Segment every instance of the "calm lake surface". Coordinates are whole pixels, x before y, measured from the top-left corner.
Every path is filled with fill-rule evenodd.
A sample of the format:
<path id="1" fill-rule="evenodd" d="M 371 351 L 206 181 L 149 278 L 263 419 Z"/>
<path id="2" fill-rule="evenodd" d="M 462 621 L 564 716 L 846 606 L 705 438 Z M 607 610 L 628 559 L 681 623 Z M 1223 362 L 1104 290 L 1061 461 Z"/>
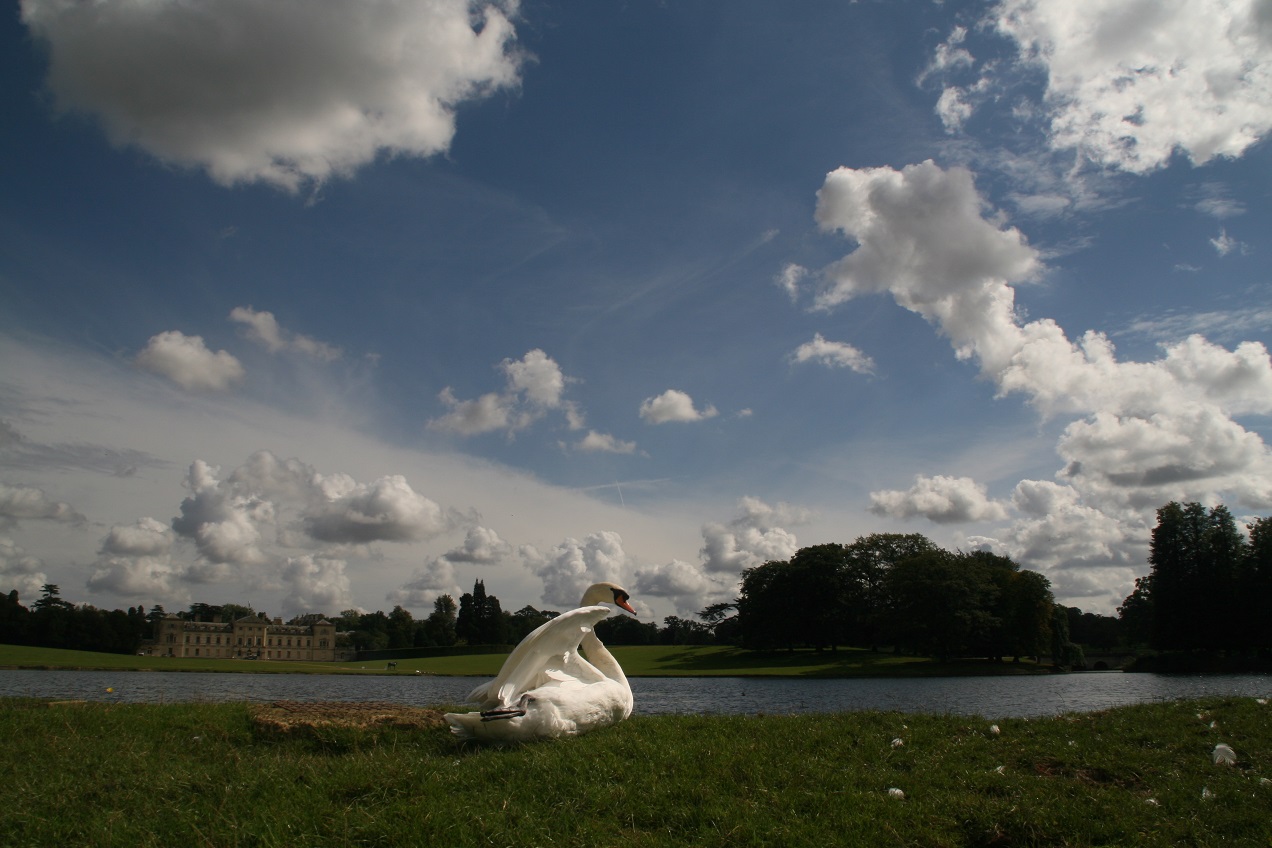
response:
<path id="1" fill-rule="evenodd" d="M 884 679 L 796 680 L 785 678 L 632 678 L 636 714 L 796 714 L 864 710 L 942 713 L 998 718 L 1039 716 L 1097 710 L 1126 704 L 1208 696 L 1242 695 L 1254 697 L 1272 697 L 1272 675 L 1225 675 L 1193 676 L 1097 672 L 1039 676 Z M 421 706 L 463 703 L 469 691 L 484 678 L 413 675 L 355 676 L 252 673 L 124 672 L 41 670 L 0 670 L 0 696 L 148 703 L 248 701 L 384 701 Z"/>

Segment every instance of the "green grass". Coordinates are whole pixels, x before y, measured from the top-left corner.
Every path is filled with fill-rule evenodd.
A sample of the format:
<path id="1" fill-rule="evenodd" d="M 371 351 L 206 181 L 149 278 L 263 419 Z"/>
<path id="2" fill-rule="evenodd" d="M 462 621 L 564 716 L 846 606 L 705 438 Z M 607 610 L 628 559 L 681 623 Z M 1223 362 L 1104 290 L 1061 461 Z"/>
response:
<path id="1" fill-rule="evenodd" d="M 797 676 L 801 677 L 920 676 L 1032 673 L 1046 672 L 1047 666 L 1029 662 L 1003 663 L 969 660 L 939 663 L 930 659 L 855 649 L 824 651 L 805 650 L 759 654 L 725 646 L 618 646 L 611 649 L 629 677 L 652 676 Z M 481 654 L 397 660 L 397 669 L 388 673 L 384 660 L 347 663 L 328 663 L 149 657 L 0 645 L 0 668 L 60 668 L 275 673 L 376 674 L 384 673 L 494 676 L 507 654 Z"/>
<path id="2" fill-rule="evenodd" d="M 169 658 L 7 645 L 0 645 L 0 668 L 119 670 L 164 671 L 252 672 L 265 673 L 347 673 L 359 671 L 360 664 L 343 665 L 334 663 L 236 660 L 231 659 Z M 374 668 L 383 669 L 383 662 Z"/>
<path id="3" fill-rule="evenodd" d="M 506 845 L 529 846 L 978 846 L 1209 845 L 1269 846 L 1272 835 L 1272 708 L 1248 697 L 1134 706 L 1050 719 L 1000 719 L 998 735 L 980 718 L 874 712 L 809 716 L 642 716 L 582 738 L 500 750 L 459 746 L 445 731 L 352 731 L 282 739 L 256 733 L 243 704 L 131 705 L 0 701 L 0 846 L 241 846 Z M 1236 767 L 1214 766 L 1209 753 L 1220 740 L 1237 750 Z"/>
<path id="4" fill-rule="evenodd" d="M 999 663 L 977 660 L 963 660 L 941 663 L 928 658 L 852 649 L 833 651 L 800 650 L 789 652 L 755 653 L 728 646 L 619 646 L 611 649 L 628 676 L 790 676 L 813 677 L 888 676 L 941 676 L 991 673 L 995 674 L 1036 673 L 1048 669 L 1033 662 Z"/>

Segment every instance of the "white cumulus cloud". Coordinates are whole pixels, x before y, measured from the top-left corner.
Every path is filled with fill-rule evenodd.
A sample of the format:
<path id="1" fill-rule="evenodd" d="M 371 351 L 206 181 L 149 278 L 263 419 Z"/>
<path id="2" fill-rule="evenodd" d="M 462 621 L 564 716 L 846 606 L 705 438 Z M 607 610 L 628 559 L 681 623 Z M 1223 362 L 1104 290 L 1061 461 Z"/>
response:
<path id="1" fill-rule="evenodd" d="M 152 337 L 145 348 L 133 360 L 139 367 L 165 377 L 189 390 L 223 391 L 244 378 L 245 372 L 239 360 L 225 350 L 211 351 L 200 336 L 188 336 L 178 331 L 166 331 Z"/>
<path id="2" fill-rule="evenodd" d="M 681 560 L 673 560 L 667 563 L 638 568 L 635 572 L 632 591 L 642 597 L 657 597 L 669 599 L 675 604 L 678 613 L 685 617 L 693 615 L 715 600 L 732 600 L 736 595 L 736 582 L 723 581 L 705 573 L 701 565 L 688 563 Z"/>
<path id="3" fill-rule="evenodd" d="M 798 549 L 796 535 L 784 525 L 797 525 L 806 522 L 810 517 L 807 511 L 784 504 L 773 506 L 753 497 L 744 497 L 739 503 L 739 514 L 726 523 L 712 522 L 701 527 L 704 544 L 700 551 L 703 567 L 709 572 L 738 576 L 742 570 L 760 565 L 767 561 L 789 559 Z"/>
<path id="4" fill-rule="evenodd" d="M 378 541 L 406 542 L 423 540 L 440 534 L 453 526 L 454 520 L 435 502 L 414 491 L 402 475 L 383 476 L 369 484 L 359 484 L 346 475 L 334 475 L 317 480 L 318 487 L 327 495 L 325 501 L 311 505 L 304 518 L 305 529 L 313 538 L 323 542 L 343 544 L 361 544 Z"/>
<path id="5" fill-rule="evenodd" d="M 144 517 L 129 525 L 114 525 L 103 541 L 98 556 L 91 569 L 87 583 L 89 590 L 108 592 L 122 598 L 142 597 L 151 602 L 159 600 L 170 602 L 184 600 L 187 595 L 173 584 L 177 573 L 172 562 L 173 533 L 169 527 L 151 517 Z"/>
<path id="6" fill-rule="evenodd" d="M 136 146 L 167 163 L 205 169 L 218 184 L 265 182 L 285 189 L 348 174 L 382 154 L 427 156 L 447 150 L 455 131 L 455 110 L 463 102 L 518 84 L 519 57 L 513 49 L 515 1 L 417 0 L 410 2 L 345 2 L 341 0 L 229 0 L 84 3 L 73 0 L 21 0 L 21 18 L 35 37 L 47 46 L 50 62 L 47 84 L 60 108 L 95 115 L 114 144 Z"/>
<path id="7" fill-rule="evenodd" d="M 1040 257 L 1020 235 L 989 215 L 966 170 L 943 170 L 929 162 L 897 171 L 890 169 L 840 170 L 831 174 L 819 196 L 818 219 L 824 227 L 839 229 L 857 243 L 853 253 L 820 271 L 821 305 L 830 306 L 869 292 L 889 293 L 898 304 L 923 316 L 949 338 L 959 358 L 974 359 L 1001 395 L 1021 394 L 1044 415 L 1070 417 L 1056 446 L 1063 465 L 1057 478 L 1073 492 L 1063 513 L 1067 527 L 1084 518 L 1089 526 L 1087 553 L 1063 557 L 1090 563 L 1089 551 L 1104 552 L 1109 567 L 1125 567 L 1125 539 L 1142 531 L 1154 508 L 1171 500 L 1219 501 L 1227 498 L 1256 511 L 1272 507 L 1272 454 L 1256 432 L 1244 428 L 1236 416 L 1272 412 L 1272 361 L 1264 344 L 1246 341 L 1229 350 L 1196 335 L 1165 347 L 1160 358 L 1143 362 L 1120 360 L 1108 336 L 1090 330 L 1075 342 L 1050 318 L 1024 322 L 1014 309 L 1014 283 L 1033 281 L 1042 270 Z M 993 519 L 998 509 L 972 481 L 922 477 L 911 491 L 875 493 L 874 508 L 888 515 L 923 514 L 936 520 Z M 1045 538 L 1055 527 L 1035 522 L 1017 526 L 1010 546 L 1013 554 L 1036 555 L 1043 547 L 1028 540 Z"/>
<path id="8" fill-rule="evenodd" d="M 445 558 L 453 563 L 469 563 L 487 565 L 496 565 L 512 553 L 512 546 L 504 540 L 492 529 L 479 525 L 468 528 L 463 545 L 446 552 Z"/>
<path id="9" fill-rule="evenodd" d="M 582 541 L 572 538 L 567 538 L 547 552 L 541 552 L 531 545 L 521 546 L 520 553 L 524 565 L 543 581 L 542 601 L 550 606 L 575 607 L 585 591 L 592 583 L 607 581 L 622 585 L 628 560 L 619 534 L 612 531 L 600 531 L 587 535 Z"/>
<path id="10" fill-rule="evenodd" d="M 533 405 L 548 408 L 555 408 L 560 405 L 566 379 L 558 364 L 539 348 L 530 351 L 520 360 L 505 359 L 500 367 L 507 376 L 510 390 L 523 394 L 527 401 Z"/>
<path id="11" fill-rule="evenodd" d="M 1137 174 L 1167 165 L 1175 152 L 1183 152 L 1194 164 L 1203 164 L 1216 157 L 1238 157 L 1272 129 L 1272 14 L 1263 0 L 1003 0 L 989 12 L 985 22 L 1016 43 L 1022 60 L 1046 71 L 1045 107 L 1050 123 L 1050 146 L 1073 150 L 1098 163 Z"/>
<path id="12" fill-rule="evenodd" d="M 672 422 L 695 422 L 714 417 L 718 414 L 714 406 L 709 404 L 700 410 L 696 408 L 692 396 L 680 390 L 670 389 L 657 396 L 645 399 L 640 405 L 639 416 L 649 424 L 660 424 Z"/>
<path id="13" fill-rule="evenodd" d="M 48 582 L 43 563 L 38 557 L 29 554 L 9 537 L 0 535 L 0 577 L 5 593 L 16 590 L 19 594 L 19 600 L 26 598 L 25 605 L 29 606 L 31 601 L 39 597 L 42 586 Z"/>
<path id="14" fill-rule="evenodd" d="M 173 519 L 171 526 L 178 535 L 193 541 L 200 555 L 212 564 L 257 566 L 268 562 L 268 557 L 261 546 L 263 539 L 258 527 L 258 521 L 268 522 L 273 516 L 272 502 L 255 495 L 241 492 L 219 480 L 220 469 L 200 459 L 191 464 L 184 484 L 191 493 L 180 504 L 180 516 Z M 207 574 L 220 574 L 218 570 Z"/>
<path id="15" fill-rule="evenodd" d="M 744 497 L 739 501 L 737 513 L 728 522 L 709 522 L 700 527 L 703 541 L 698 564 L 678 560 L 635 568 L 634 585 L 639 594 L 670 599 L 681 615 L 692 616 L 711 603 L 734 600 L 737 596 L 743 570 L 771 561 L 787 560 L 799 550 L 796 535 L 787 527 L 808 522 L 813 516 L 806 510 L 783 503 L 772 505 L 754 497 Z"/>
<path id="16" fill-rule="evenodd" d="M 316 555 L 303 555 L 288 558 L 282 570 L 282 578 L 286 591 L 282 602 L 284 616 L 289 618 L 299 615 L 349 608 L 353 604 L 350 581 L 346 571 L 347 561 L 338 558 Z"/>
<path id="17" fill-rule="evenodd" d="M 462 400 L 456 397 L 451 387 L 444 388 L 439 394 L 439 400 L 450 409 L 446 414 L 428 421 L 429 428 L 469 436 L 502 430 L 510 437 L 541 419 L 551 410 L 563 411 L 570 429 L 582 427 L 583 416 L 576 404 L 563 400 L 563 394 L 569 379 L 555 361 L 540 349 L 528 351 L 520 360 L 504 359 L 498 367 L 505 375 L 507 388 L 501 392 L 491 392 L 472 400 Z"/>
<path id="18" fill-rule="evenodd" d="M 936 523 L 955 523 L 981 521 L 997 521 L 1007 517 L 1007 512 L 1003 505 L 989 498 L 984 487 L 971 478 L 936 475 L 931 477 L 919 476 L 911 489 L 872 492 L 870 511 L 876 515 L 903 518 L 922 516 Z"/>
<path id="19" fill-rule="evenodd" d="M 402 586 L 389 592 L 385 601 L 411 609 L 426 610 L 431 613 L 434 600 L 443 595 L 448 595 L 457 600 L 463 593 L 457 582 L 453 564 L 449 555 L 427 559 L 423 569 L 415 574 L 411 580 Z"/>
<path id="20" fill-rule="evenodd" d="M 0 482 L 0 529 L 12 526 L 16 521 L 24 519 L 79 523 L 85 521 L 85 517 L 67 503 L 53 500 L 41 489 L 28 486 L 11 486 Z"/>

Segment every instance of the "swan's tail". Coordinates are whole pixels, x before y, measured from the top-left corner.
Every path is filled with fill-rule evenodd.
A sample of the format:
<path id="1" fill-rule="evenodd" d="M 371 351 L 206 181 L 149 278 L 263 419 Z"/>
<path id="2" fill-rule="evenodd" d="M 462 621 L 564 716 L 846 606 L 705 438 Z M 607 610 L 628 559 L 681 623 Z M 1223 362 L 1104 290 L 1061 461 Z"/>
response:
<path id="1" fill-rule="evenodd" d="M 444 714 L 444 718 L 450 726 L 451 733 L 460 739 L 466 741 L 472 741 L 477 739 L 476 728 L 482 720 L 479 713 L 471 712 L 469 713 L 450 713 Z"/>

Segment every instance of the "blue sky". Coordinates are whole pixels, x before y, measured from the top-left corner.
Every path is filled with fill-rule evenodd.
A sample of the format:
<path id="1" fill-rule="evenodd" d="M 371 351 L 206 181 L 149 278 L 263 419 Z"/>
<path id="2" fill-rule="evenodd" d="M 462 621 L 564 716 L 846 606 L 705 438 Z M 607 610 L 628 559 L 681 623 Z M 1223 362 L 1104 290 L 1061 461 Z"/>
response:
<path id="1" fill-rule="evenodd" d="M 991 548 L 1047 575 L 1062 602 L 1108 614 L 1144 572 L 1154 509 L 1172 499 L 1225 503 L 1242 519 L 1272 512 L 1269 220 L 1272 7 L 1252 0 L 722 3 L 209 2 L 24 2 L 2 22 L 0 230 L 0 583 L 32 601 L 45 581 L 95 606 L 240 602 L 278 615 L 405 606 L 418 615 L 481 578 L 507 607 L 568 608 L 595 579 L 623 582 L 645 616 L 683 615 L 734 595 L 740 570 L 812 545 L 877 532 L 921 532 L 947 548 Z"/>

